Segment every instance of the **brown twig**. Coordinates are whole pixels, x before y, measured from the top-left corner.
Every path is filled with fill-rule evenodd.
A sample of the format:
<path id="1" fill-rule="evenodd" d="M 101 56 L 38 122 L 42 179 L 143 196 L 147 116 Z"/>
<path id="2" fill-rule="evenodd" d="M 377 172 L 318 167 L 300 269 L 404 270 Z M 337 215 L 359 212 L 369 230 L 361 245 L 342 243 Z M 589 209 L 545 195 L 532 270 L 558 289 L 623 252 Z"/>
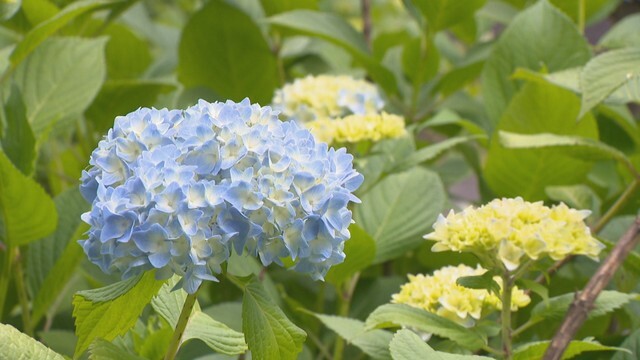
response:
<path id="1" fill-rule="evenodd" d="M 577 294 L 566 315 L 561 325 L 554 336 L 544 356 L 543 360 L 557 360 L 561 358 L 569 343 L 586 319 L 589 312 L 592 308 L 593 304 L 600 293 L 610 281 L 617 270 L 621 265 L 630 251 L 635 247 L 640 239 L 640 215 L 618 242 L 583 290 Z"/>
<path id="2" fill-rule="evenodd" d="M 372 29 L 371 12 L 371 0 L 361 0 L 361 13 L 363 24 L 363 35 L 366 43 L 369 48 L 371 48 L 371 33 Z"/>

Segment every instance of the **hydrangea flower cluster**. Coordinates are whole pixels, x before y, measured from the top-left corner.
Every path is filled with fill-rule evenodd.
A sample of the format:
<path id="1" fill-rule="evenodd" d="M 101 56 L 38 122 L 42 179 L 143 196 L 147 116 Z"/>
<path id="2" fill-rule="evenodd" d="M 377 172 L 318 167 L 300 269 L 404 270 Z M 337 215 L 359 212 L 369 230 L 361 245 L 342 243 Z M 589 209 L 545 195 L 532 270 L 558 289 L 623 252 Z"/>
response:
<path id="1" fill-rule="evenodd" d="M 273 101 L 273 106 L 281 111 L 283 118 L 290 120 L 294 120 L 310 129 L 317 138 L 327 142 L 357 142 L 365 140 L 376 141 L 385 138 L 399 137 L 405 134 L 403 117 L 382 112 L 384 105 L 382 97 L 374 85 L 366 81 L 357 79 L 347 76 L 336 76 L 326 75 L 310 76 L 298 79 L 276 91 Z"/>
<path id="2" fill-rule="evenodd" d="M 447 266 L 435 271 L 432 275 L 408 275 L 409 282 L 403 285 L 400 292 L 392 296 L 392 302 L 410 305 L 442 316 L 468 327 L 472 326 L 484 315 L 495 310 L 502 310 L 501 300 L 494 294 L 490 294 L 487 290 L 466 288 L 457 284 L 456 280 L 461 277 L 481 275 L 487 271 L 479 266 L 473 268 L 462 264 L 457 266 Z M 511 311 L 514 311 L 529 304 L 531 298 L 523 291 L 514 286 L 512 293 Z M 502 278 L 495 276 L 494 280 L 502 287 Z"/>
<path id="3" fill-rule="evenodd" d="M 281 265 L 284 258 L 292 258 L 296 270 L 320 280 L 330 267 L 344 260 L 343 244 L 350 236 L 348 228 L 353 219 L 347 204 L 360 201 L 351 193 L 362 183 L 363 177 L 352 168 L 352 156 L 343 149 L 336 150 L 316 141 L 310 133 L 293 122 L 281 122 L 271 108 L 250 104 L 246 98 L 243 102 L 209 103 L 203 100 L 186 110 L 161 110 L 142 108 L 125 116 L 117 117 L 114 125 L 92 154 L 89 169 L 82 174 L 81 192 L 93 208 L 81 217 L 91 226 L 87 240 L 80 241 L 88 258 L 106 272 L 119 271 L 126 278 L 147 270 L 156 269 L 156 278 L 164 279 L 176 274 L 182 276 L 181 285 L 189 294 L 195 292 L 203 280 L 214 280 L 232 250 L 258 257 L 265 266 L 274 262 Z"/>
<path id="4" fill-rule="evenodd" d="M 604 246 L 590 234 L 590 230 L 583 221 L 590 213 L 588 210 L 574 210 L 562 203 L 550 208 L 540 202 L 530 203 L 518 197 L 513 199 L 496 199 L 485 205 L 478 208 L 470 207 L 457 214 L 452 211 L 445 217 L 440 214 L 432 233 L 425 235 L 426 239 L 436 240 L 431 251 L 467 251 L 486 257 L 499 259 L 507 270 L 514 270 L 519 267 L 523 258 L 534 260 L 547 256 L 559 261 L 570 255 L 586 255 L 598 261 L 598 255 Z"/>
<path id="5" fill-rule="evenodd" d="M 330 143 L 334 142 L 339 143 L 355 143 L 366 140 L 377 141 L 383 139 L 400 137 L 405 134 L 404 119 L 397 115 L 384 112 L 361 115 L 349 115 L 343 118 L 335 119 L 321 119 L 308 123 L 307 126 L 318 139 L 324 142 Z"/>

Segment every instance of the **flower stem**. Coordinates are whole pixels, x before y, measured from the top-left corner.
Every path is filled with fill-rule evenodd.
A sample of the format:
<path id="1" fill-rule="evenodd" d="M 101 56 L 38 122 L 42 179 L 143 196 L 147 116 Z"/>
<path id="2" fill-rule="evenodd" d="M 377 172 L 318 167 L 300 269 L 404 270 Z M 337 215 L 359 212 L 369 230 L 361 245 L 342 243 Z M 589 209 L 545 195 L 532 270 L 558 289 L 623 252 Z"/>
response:
<path id="1" fill-rule="evenodd" d="M 338 312 L 339 316 L 347 317 L 349 313 L 351 301 L 359 278 L 360 273 L 358 272 L 351 277 L 344 285 L 344 289 L 338 298 L 339 300 L 339 307 Z M 335 343 L 334 348 L 333 360 L 342 360 L 345 344 L 343 337 L 338 336 Z"/>
<path id="2" fill-rule="evenodd" d="M 21 308 L 23 324 L 23 332 L 29 336 L 33 336 L 33 330 L 31 322 L 31 311 L 30 307 L 26 288 L 24 280 L 24 272 L 22 266 L 22 261 L 20 253 L 19 248 L 15 248 L 14 275 L 14 279 L 16 287 Z"/>
<path id="3" fill-rule="evenodd" d="M 2 316 L 4 312 L 4 307 L 7 295 L 9 285 L 11 277 L 11 272 L 14 259 L 14 252 L 12 247 L 8 246 L 3 250 L 5 251 L 0 251 L 0 255 L 2 255 L 2 269 L 0 273 L 0 320 L 2 320 Z M 4 252 L 4 254 L 1 253 Z"/>
<path id="4" fill-rule="evenodd" d="M 164 360 L 173 360 L 177 354 L 179 350 L 181 343 L 182 337 L 187 325 L 194 306 L 197 300 L 198 289 L 194 293 L 187 296 L 174 331 L 173 335 L 166 354 Z"/>
<path id="5" fill-rule="evenodd" d="M 510 360 L 512 357 L 512 345 L 511 322 L 511 309 L 512 287 L 512 279 L 509 271 L 506 269 L 502 275 L 503 285 L 501 296 L 502 309 L 501 312 L 501 326 L 502 344 L 505 360 Z"/>

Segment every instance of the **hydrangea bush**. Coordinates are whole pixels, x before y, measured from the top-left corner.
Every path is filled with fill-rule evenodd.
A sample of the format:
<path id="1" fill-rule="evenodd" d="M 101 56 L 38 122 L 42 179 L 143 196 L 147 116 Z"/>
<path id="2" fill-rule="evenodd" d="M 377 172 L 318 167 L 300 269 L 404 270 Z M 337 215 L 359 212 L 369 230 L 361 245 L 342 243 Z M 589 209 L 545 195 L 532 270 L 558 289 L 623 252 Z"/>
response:
<path id="1" fill-rule="evenodd" d="M 81 188 L 83 196 L 93 207 L 81 217 L 91 226 L 87 239 L 80 242 L 89 259 L 105 272 L 118 271 L 124 279 L 154 268 L 157 279 L 167 279 L 174 274 L 181 276 L 182 287 L 189 293 L 195 293 L 203 280 L 214 280 L 232 251 L 258 257 L 264 266 L 291 258 L 295 263 L 294 270 L 309 274 L 315 279 L 322 279 L 330 267 L 344 260 L 344 243 L 348 238 L 352 216 L 347 204 L 359 201 L 353 194 L 364 178 L 352 168 L 352 157 L 343 149 L 336 150 L 316 141 L 310 133 L 292 122 L 281 122 L 270 108 L 250 104 L 246 98 L 243 102 L 209 103 L 203 100 L 184 111 L 142 108 L 125 116 L 117 117 L 114 125 L 92 154 L 89 169 L 83 172 Z"/>

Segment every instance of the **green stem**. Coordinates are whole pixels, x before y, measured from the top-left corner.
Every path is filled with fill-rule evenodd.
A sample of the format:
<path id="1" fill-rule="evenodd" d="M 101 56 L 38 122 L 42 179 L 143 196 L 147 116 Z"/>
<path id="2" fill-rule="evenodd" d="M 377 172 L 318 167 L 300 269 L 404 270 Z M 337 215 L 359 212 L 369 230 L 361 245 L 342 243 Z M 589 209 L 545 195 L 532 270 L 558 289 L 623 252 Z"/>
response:
<path id="1" fill-rule="evenodd" d="M 579 0 L 578 3 L 578 28 L 580 32 L 580 34 L 584 34 L 585 26 L 585 20 L 586 16 L 585 11 L 585 0 Z"/>
<path id="2" fill-rule="evenodd" d="M 518 336 L 530 328 L 540 322 L 538 321 L 531 321 L 531 319 L 529 319 L 529 320 L 516 329 L 512 332 L 512 338 L 514 338 Z"/>
<path id="3" fill-rule="evenodd" d="M 19 301 L 21 307 L 23 326 L 23 332 L 29 336 L 33 336 L 33 330 L 31 322 L 31 311 L 30 307 L 26 288 L 24 280 L 24 275 L 20 253 L 19 248 L 15 248 L 14 273 L 14 279 L 18 295 Z"/>
<path id="4" fill-rule="evenodd" d="M 634 194 L 640 187 L 640 178 L 636 178 L 625 190 L 612 206 L 608 210 L 598 221 L 593 227 L 592 230 L 594 234 L 598 234 L 606 225 L 618 212 L 621 208 L 625 206 L 627 202 L 631 199 Z"/>
<path id="5" fill-rule="evenodd" d="M 502 306 L 501 315 L 501 327 L 502 343 L 504 358 L 506 360 L 510 360 L 512 357 L 512 345 L 511 322 L 511 311 L 512 285 L 512 279 L 509 271 L 505 270 L 502 276 L 503 286 L 501 297 Z"/>
<path id="6" fill-rule="evenodd" d="M 339 307 L 338 312 L 339 316 L 348 317 L 350 308 L 350 304 L 359 278 L 360 273 L 355 273 L 345 284 L 345 289 L 338 298 L 339 300 Z M 338 336 L 335 343 L 334 348 L 333 360 L 342 360 L 345 344 L 343 337 Z"/>
<path id="7" fill-rule="evenodd" d="M 189 294 L 185 300 L 180 316 L 177 323 L 170 343 L 166 354 L 164 360 L 173 360 L 178 352 L 180 347 L 182 338 L 194 306 L 197 300 L 198 289 L 193 294 Z"/>
<path id="8" fill-rule="evenodd" d="M 499 356 L 503 355 L 501 354 L 503 353 L 487 345 L 484 345 L 482 348 L 482 350 L 488 353 L 494 355 Z"/>
<path id="9" fill-rule="evenodd" d="M 9 284 L 10 283 L 12 266 L 14 259 L 14 249 L 8 245 L 4 252 L 2 267 L 2 271 L 0 273 L 0 320 L 2 320 L 2 316 L 4 312 L 4 307 L 6 300 Z"/>

